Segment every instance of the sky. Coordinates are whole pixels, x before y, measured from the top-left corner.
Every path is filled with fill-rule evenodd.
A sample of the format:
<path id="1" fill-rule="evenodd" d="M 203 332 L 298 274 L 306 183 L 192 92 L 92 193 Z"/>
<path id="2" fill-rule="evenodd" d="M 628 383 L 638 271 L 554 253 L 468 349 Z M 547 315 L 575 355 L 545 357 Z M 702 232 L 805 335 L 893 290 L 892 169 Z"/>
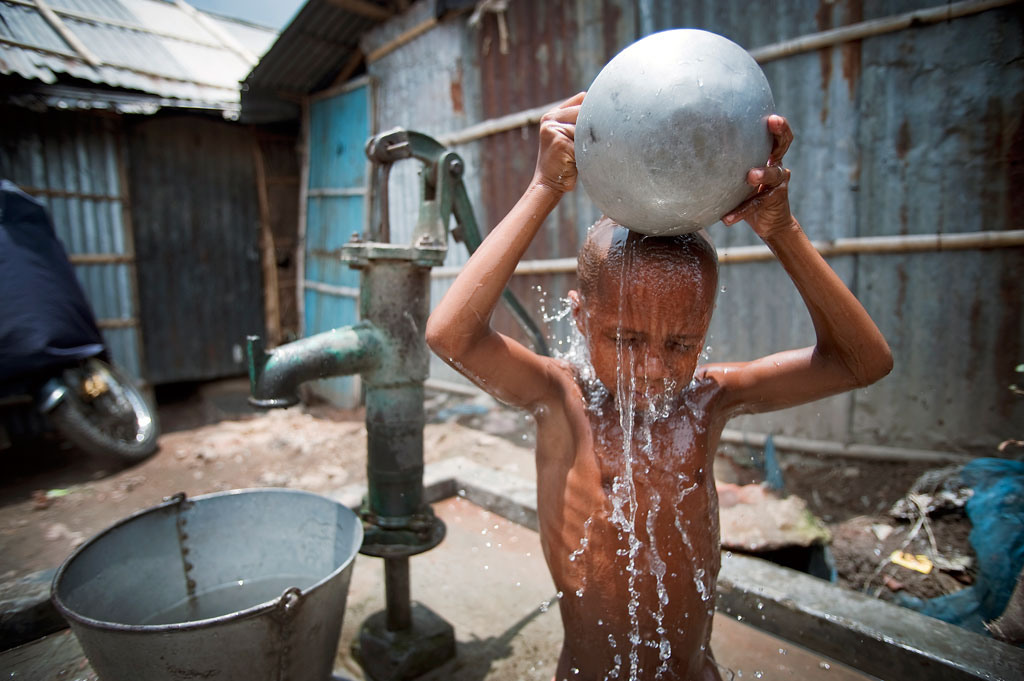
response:
<path id="1" fill-rule="evenodd" d="M 205 11 L 240 19 L 281 31 L 306 0 L 187 0 L 192 6 Z"/>

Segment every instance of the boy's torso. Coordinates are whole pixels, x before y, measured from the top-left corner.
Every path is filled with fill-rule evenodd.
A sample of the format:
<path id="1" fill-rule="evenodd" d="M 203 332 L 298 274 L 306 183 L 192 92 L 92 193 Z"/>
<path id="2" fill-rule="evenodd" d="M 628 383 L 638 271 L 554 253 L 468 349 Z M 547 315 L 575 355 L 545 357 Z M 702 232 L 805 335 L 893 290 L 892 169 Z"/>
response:
<path id="1" fill-rule="evenodd" d="M 717 395 L 717 385 L 707 381 L 693 384 L 683 393 L 669 416 L 647 423 L 640 419 L 620 419 L 612 399 L 590 408 L 571 369 L 564 369 L 562 401 L 537 415 L 538 514 L 542 544 L 554 582 L 560 591 L 566 650 L 584 678 L 603 678 L 617 667 L 629 679 L 631 665 L 643 673 L 637 678 L 653 678 L 660 668 L 665 679 L 692 677 L 704 662 L 710 629 L 715 583 L 719 565 L 718 514 L 710 456 L 722 425 L 715 423 L 712 405 Z"/>

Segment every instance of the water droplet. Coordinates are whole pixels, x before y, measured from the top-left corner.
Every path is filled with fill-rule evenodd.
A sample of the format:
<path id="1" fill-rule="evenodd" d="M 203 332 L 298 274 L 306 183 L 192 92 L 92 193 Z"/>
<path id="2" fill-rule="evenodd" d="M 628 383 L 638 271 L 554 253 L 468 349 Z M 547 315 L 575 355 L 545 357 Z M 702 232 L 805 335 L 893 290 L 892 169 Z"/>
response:
<path id="1" fill-rule="evenodd" d="M 762 671 L 757 669 L 754 673 L 754 677 L 757 679 L 761 679 L 764 675 Z"/>
<path id="2" fill-rule="evenodd" d="M 763 610 L 764 606 L 764 603 L 759 601 L 756 605 L 757 610 Z"/>
<path id="3" fill-rule="evenodd" d="M 784 648 L 779 648 L 777 652 L 781 655 L 785 655 L 789 652 Z"/>
<path id="4" fill-rule="evenodd" d="M 720 289 L 721 294 L 722 293 L 724 293 L 727 291 L 727 287 L 726 285 L 722 285 Z"/>
<path id="5" fill-rule="evenodd" d="M 831 669 L 831 667 L 829 663 L 825 662 L 820 662 L 818 666 L 821 669 L 827 671 Z"/>
<path id="6" fill-rule="evenodd" d="M 539 608 L 540 612 L 545 613 L 547 612 L 550 606 L 550 602 L 548 601 L 544 601 L 540 604 Z"/>

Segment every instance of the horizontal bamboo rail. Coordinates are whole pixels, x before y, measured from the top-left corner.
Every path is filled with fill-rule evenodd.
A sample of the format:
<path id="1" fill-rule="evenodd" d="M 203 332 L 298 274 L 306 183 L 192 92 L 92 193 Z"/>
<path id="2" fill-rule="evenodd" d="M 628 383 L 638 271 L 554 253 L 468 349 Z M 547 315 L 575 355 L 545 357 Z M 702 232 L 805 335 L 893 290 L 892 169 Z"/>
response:
<path id="1" fill-rule="evenodd" d="M 866 254 L 890 254 L 990 249 L 1024 247 L 1024 229 L 1015 230 L 944 234 L 906 235 L 845 238 L 828 241 L 811 241 L 815 248 L 825 257 Z M 520 262 L 515 271 L 515 275 L 576 273 L 576 258 L 559 258 Z M 720 248 L 717 255 L 721 264 L 732 264 L 773 260 L 774 256 L 765 245 Z M 450 278 L 458 275 L 461 270 L 458 266 L 433 268 L 431 275 L 435 278 Z"/>

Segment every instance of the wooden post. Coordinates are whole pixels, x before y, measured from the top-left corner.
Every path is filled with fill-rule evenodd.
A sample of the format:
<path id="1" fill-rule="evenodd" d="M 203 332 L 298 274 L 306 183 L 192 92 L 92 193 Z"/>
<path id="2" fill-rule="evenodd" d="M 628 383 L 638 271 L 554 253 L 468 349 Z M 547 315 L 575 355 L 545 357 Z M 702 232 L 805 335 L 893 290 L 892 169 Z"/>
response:
<path id="1" fill-rule="evenodd" d="M 263 278 L 265 325 L 268 346 L 277 346 L 281 341 L 280 304 L 277 271 L 277 261 L 273 235 L 270 224 L 270 212 L 266 178 L 263 156 L 258 139 L 254 137 L 252 146 L 260 216 L 260 229 L 261 259 Z"/>

